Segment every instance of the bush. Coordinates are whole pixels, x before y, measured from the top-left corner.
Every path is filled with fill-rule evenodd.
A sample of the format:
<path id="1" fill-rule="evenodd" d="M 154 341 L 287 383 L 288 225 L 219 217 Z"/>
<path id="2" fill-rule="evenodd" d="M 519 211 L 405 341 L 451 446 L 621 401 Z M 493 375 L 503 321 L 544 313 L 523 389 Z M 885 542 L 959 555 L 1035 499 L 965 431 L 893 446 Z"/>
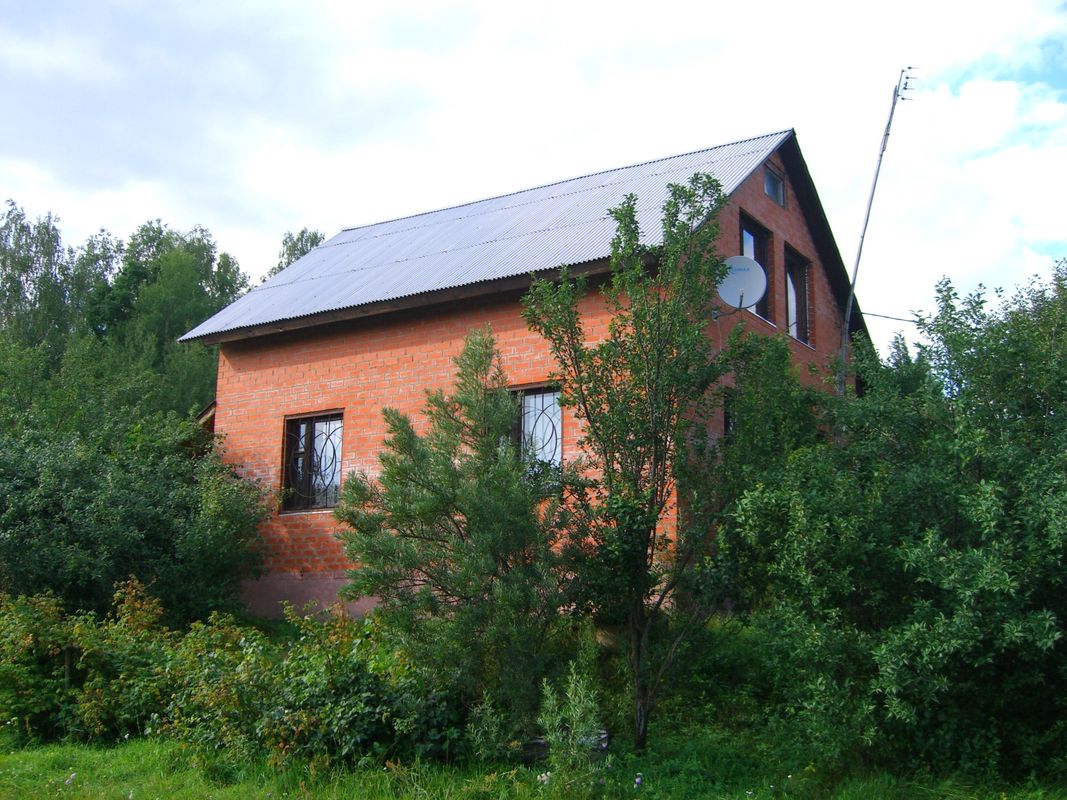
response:
<path id="1" fill-rule="evenodd" d="M 35 429 L 0 435 L 0 590 L 12 595 L 52 591 L 69 610 L 107 611 L 115 582 L 135 576 L 163 601 L 170 623 L 181 624 L 204 616 L 212 610 L 236 605 L 239 581 L 257 571 L 260 560 L 257 525 L 268 511 L 258 488 L 234 475 L 196 425 L 173 417 L 159 417 L 149 422 L 125 423 L 93 436 L 46 434 Z"/>
<path id="2" fill-rule="evenodd" d="M 236 768 L 246 762 L 261 758 L 266 754 L 258 729 L 266 707 L 277 695 L 280 685 L 278 673 L 281 652 L 259 631 L 237 624 L 228 616 L 213 614 L 206 622 L 195 622 L 171 651 L 166 667 L 173 687 L 164 718 L 160 720 L 163 731 L 192 746 L 196 762 L 213 770 Z"/>
<path id="3" fill-rule="evenodd" d="M 448 758 L 462 740 L 451 698 L 423 684 L 416 670 L 379 648 L 374 621 L 354 621 L 337 614 L 299 616 L 290 610 L 287 618 L 296 631 L 295 640 L 283 645 L 271 643 L 263 634 L 216 615 L 205 624 L 196 622 L 176 647 L 168 667 L 174 687 L 165 730 L 193 747 L 197 761 L 225 774 L 247 762 L 265 758 L 279 768 L 298 762 L 323 769 L 356 762 L 362 758 L 413 757 Z"/>
<path id="4" fill-rule="evenodd" d="M 64 614 L 61 602 L 53 595 L 41 595 L 33 597 L 3 598 L 0 602 L 0 715 L 8 725 L 16 724 L 20 738 L 51 738 L 64 732 L 74 696 L 73 672 L 76 659 L 71 622 Z"/>
<path id="5" fill-rule="evenodd" d="M 169 696 L 169 678 L 164 668 L 175 634 L 161 624 L 163 608 L 159 600 L 148 595 L 139 581 L 131 579 L 118 587 L 113 599 L 114 611 L 100 622 L 89 614 L 74 617 L 73 638 L 80 655 L 76 666 L 84 677 L 78 691 L 75 704 L 78 735 L 105 740 L 144 735 L 151 730 L 152 722 L 166 707 Z"/>
<path id="6" fill-rule="evenodd" d="M 146 733 L 151 720 L 165 709 L 168 695 L 166 677 L 162 669 L 173 634 L 158 624 L 163 611 L 158 601 L 147 596 L 139 583 L 132 579 L 118 588 L 114 597 L 114 613 L 101 621 L 93 613 L 65 614 L 58 598 L 49 594 L 3 600 L 0 604 L 0 716 L 17 721 L 21 737 L 49 739 L 65 736 L 109 740 Z"/>
<path id="7" fill-rule="evenodd" d="M 915 359 L 899 344 L 885 364 L 869 350 L 857 350 L 863 395 L 840 402 L 825 401 L 831 436 L 802 437 L 744 490 L 719 538 L 722 558 L 734 567 L 736 598 L 756 611 L 753 621 L 767 633 L 767 664 L 778 677 L 771 708 L 818 757 L 841 763 L 861 754 L 874 761 L 941 771 L 1000 772 L 1009 775 L 1064 772 L 1067 743 L 1067 645 L 1062 632 L 1067 610 L 1063 565 L 1067 560 L 1067 347 L 1061 328 L 1067 313 L 1067 264 L 1060 265 L 1050 285 L 1029 287 L 994 313 L 986 310 L 979 294 L 961 300 L 948 284 L 941 285 L 938 314 L 920 326 L 927 339 Z M 777 390 L 768 381 L 757 396 L 763 401 Z M 818 416 L 809 413 L 809 432 L 819 433 Z"/>
<path id="8" fill-rule="evenodd" d="M 279 690 L 260 724 L 260 736 L 275 760 L 281 763 L 291 758 L 328 765 L 353 762 L 366 755 L 378 758 L 404 756 L 447 758 L 460 742 L 460 731 L 453 707 L 445 695 L 426 689 L 413 667 L 376 649 L 375 622 L 352 621 L 339 614 L 322 617 L 298 616 L 289 611 L 288 619 L 298 629 L 298 636 L 287 652 L 279 670 Z"/>

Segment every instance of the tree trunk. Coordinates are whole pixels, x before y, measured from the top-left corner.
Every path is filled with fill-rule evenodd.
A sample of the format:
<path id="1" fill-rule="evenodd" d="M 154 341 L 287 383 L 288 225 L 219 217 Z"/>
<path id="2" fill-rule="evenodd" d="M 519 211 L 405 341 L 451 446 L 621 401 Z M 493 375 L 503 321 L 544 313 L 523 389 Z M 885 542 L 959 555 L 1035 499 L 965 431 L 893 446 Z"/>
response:
<path id="1" fill-rule="evenodd" d="M 643 751 L 646 745 L 648 729 L 648 707 L 647 702 L 644 698 L 638 697 L 635 702 L 634 737 L 634 746 L 636 751 Z"/>
<path id="2" fill-rule="evenodd" d="M 639 751 L 644 750 L 647 740 L 648 724 L 651 708 L 648 675 L 649 661 L 648 642 L 648 630 L 649 620 L 645 617 L 646 611 L 643 599 L 638 599 L 631 610 L 630 624 L 631 644 L 631 664 L 633 671 L 634 709 L 634 748 Z"/>

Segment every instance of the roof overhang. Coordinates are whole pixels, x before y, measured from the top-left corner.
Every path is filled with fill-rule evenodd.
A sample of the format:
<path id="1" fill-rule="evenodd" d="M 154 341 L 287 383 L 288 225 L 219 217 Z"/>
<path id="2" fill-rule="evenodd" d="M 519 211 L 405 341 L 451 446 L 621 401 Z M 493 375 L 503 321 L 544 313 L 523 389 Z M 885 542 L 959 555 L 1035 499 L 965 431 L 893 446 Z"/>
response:
<path id="1" fill-rule="evenodd" d="M 212 344 L 244 340 L 384 315 L 454 302 L 525 292 L 536 278 L 554 280 L 559 278 L 561 267 L 535 273 L 485 281 L 373 303 L 262 324 L 233 329 L 184 340 Z M 600 259 L 595 261 L 568 266 L 569 274 L 593 276 L 610 273 L 610 260 Z"/>
<path id="2" fill-rule="evenodd" d="M 810 172 L 807 166 L 794 133 L 783 142 L 778 151 L 789 173 L 794 191 L 798 198 L 808 227 L 818 251 L 819 258 L 824 267 L 835 299 L 843 315 L 850 291 L 850 279 L 833 234 Z M 855 299 L 850 324 L 850 335 L 859 332 L 869 335 L 858 301 Z"/>

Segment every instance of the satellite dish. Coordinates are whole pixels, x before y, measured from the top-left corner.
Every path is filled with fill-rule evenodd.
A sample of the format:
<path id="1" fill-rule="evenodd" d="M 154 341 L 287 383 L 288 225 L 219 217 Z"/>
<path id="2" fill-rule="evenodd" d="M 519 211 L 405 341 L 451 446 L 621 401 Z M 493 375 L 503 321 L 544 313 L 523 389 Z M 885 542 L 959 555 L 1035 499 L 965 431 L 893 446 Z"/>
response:
<path id="1" fill-rule="evenodd" d="M 729 271 L 718 287 L 718 294 L 725 303 L 738 309 L 749 308 L 757 304 L 765 293 L 767 286 L 766 273 L 759 263 L 751 258 L 741 255 L 729 257 L 724 261 Z"/>

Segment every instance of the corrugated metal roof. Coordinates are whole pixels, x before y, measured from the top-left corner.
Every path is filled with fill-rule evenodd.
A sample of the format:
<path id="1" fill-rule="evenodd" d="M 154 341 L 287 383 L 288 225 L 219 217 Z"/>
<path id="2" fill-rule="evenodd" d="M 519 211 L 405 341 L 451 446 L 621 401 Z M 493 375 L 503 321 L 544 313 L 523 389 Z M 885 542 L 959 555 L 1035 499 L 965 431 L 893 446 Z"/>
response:
<path id="1" fill-rule="evenodd" d="M 696 171 L 714 174 L 728 195 L 794 132 L 783 131 L 699 151 L 589 175 L 484 200 L 394 220 L 344 230 L 180 338 L 184 341 L 206 338 L 224 338 L 245 330 L 483 282 L 607 258 L 616 225 L 606 213 L 630 193 L 637 195 L 637 214 L 645 244 L 658 244 L 661 236 L 660 218 L 669 183 L 685 183 Z"/>

